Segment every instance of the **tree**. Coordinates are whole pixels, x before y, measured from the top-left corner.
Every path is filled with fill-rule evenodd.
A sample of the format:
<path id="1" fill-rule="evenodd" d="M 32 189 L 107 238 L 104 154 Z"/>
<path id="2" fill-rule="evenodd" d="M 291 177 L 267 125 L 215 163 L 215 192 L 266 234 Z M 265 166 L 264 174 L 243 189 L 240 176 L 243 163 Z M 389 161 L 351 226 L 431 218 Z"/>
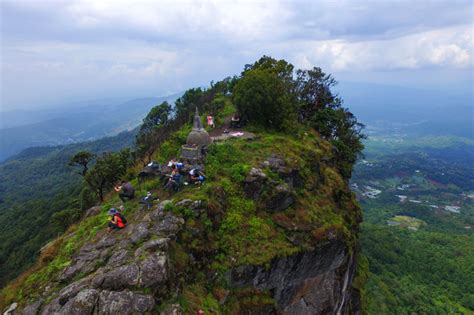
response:
<path id="1" fill-rule="evenodd" d="M 143 124 L 140 128 L 140 133 L 150 133 L 156 129 L 164 126 L 168 123 L 171 112 L 171 106 L 167 101 L 160 103 L 160 105 L 153 107 L 147 115 L 143 120 Z"/>
<path id="2" fill-rule="evenodd" d="M 310 119 L 316 112 L 327 108 L 331 108 L 335 109 L 341 107 L 342 101 L 338 96 L 333 94 L 331 90 L 337 83 L 335 79 L 330 75 L 326 75 L 319 67 L 315 67 L 310 70 L 298 70 L 296 73 L 296 91 L 300 105 L 299 112 L 300 120 L 303 121 Z"/>
<path id="3" fill-rule="evenodd" d="M 99 198 L 102 203 L 104 194 L 116 184 L 126 172 L 127 168 L 130 164 L 130 151 L 126 149 L 116 153 L 105 153 L 99 157 L 98 157 L 94 166 L 85 176 L 85 181 L 91 189 Z"/>
<path id="4" fill-rule="evenodd" d="M 362 141 L 366 136 L 362 133 L 364 127 L 348 109 L 343 107 L 343 103 L 342 99 L 330 90 L 337 84 L 336 80 L 330 75 L 325 74 L 320 68 L 315 67 L 311 70 L 298 70 L 296 73 L 296 88 L 297 98 L 299 102 L 299 120 L 304 123 L 308 124 L 320 133 L 321 136 L 332 143 L 336 149 L 336 158 L 342 175 L 348 179 L 351 175 L 353 165 L 364 148 Z"/>
<path id="5" fill-rule="evenodd" d="M 92 153 L 87 151 L 80 151 L 70 158 L 69 165 L 72 166 L 81 166 L 82 170 L 80 172 L 76 172 L 82 176 L 85 176 L 88 170 L 88 166 L 91 161 L 95 158 L 95 154 Z"/>
<path id="6" fill-rule="evenodd" d="M 170 132 L 170 122 L 171 108 L 170 103 L 164 102 L 159 105 L 152 108 L 148 115 L 143 119 L 143 123 L 136 137 L 136 152 L 138 157 L 144 160 L 144 165 L 150 162 L 153 154 L 160 143 Z"/>
<path id="7" fill-rule="evenodd" d="M 190 122 L 196 106 L 202 108 L 202 105 L 205 103 L 202 97 L 204 93 L 201 88 L 195 88 L 187 90 L 180 98 L 175 101 L 175 121 L 178 125 L 182 125 Z"/>
<path id="8" fill-rule="evenodd" d="M 294 90 L 294 83 L 292 79 L 293 66 L 282 60 L 276 60 L 270 57 L 265 56 L 252 65 L 246 65 L 239 80 L 234 87 L 233 96 L 233 101 L 237 108 L 243 119 L 271 128 L 279 130 L 285 129 L 289 129 L 292 123 L 296 121 L 297 105 Z"/>

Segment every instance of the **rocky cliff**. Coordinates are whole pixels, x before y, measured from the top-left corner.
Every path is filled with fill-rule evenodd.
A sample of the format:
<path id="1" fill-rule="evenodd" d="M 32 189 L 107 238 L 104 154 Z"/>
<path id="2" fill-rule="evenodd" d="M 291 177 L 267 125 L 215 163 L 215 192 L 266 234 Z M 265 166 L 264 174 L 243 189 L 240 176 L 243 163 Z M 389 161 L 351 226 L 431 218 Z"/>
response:
<path id="1" fill-rule="evenodd" d="M 201 308 L 207 314 L 360 314 L 359 291 L 353 285 L 356 274 L 358 229 L 361 213 L 347 185 L 338 172 L 330 145 L 309 130 L 292 136 L 261 134 L 254 140 L 232 140 L 211 146 L 203 167 L 209 177 L 202 187 L 184 186 L 181 191 L 171 195 L 161 191 L 158 180 L 149 181 L 146 187 L 165 198 L 150 210 L 140 209 L 135 200 L 125 204 L 128 226 L 123 230 L 107 233 L 103 232 L 106 209 L 119 202 L 114 197 L 101 207 L 94 208 L 83 221 L 58 240 L 42 258 L 48 262 L 24 279 L 15 296 L 19 304 L 11 313 L 20 314 L 194 314 Z"/>

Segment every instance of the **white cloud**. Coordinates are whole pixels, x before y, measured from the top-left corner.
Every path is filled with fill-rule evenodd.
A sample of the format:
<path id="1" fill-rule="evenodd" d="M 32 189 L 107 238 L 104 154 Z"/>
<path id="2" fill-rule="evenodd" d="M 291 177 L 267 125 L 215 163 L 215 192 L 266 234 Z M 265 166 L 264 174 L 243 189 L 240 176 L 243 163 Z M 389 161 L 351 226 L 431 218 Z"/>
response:
<path id="1" fill-rule="evenodd" d="M 337 40 L 301 42 L 297 45 L 301 52 L 296 53 L 295 60 L 305 66 L 309 63 L 313 65 L 324 65 L 331 70 L 342 71 L 413 69 L 428 67 L 472 68 L 474 59 L 473 38 L 470 25 L 419 33 L 388 40 L 360 41 L 353 41 Z"/>
<path id="2" fill-rule="evenodd" d="M 472 17 L 466 9 L 473 8 L 469 1 L 446 2 L 412 1 L 381 2 L 343 1 L 198 1 L 143 1 L 109 0 L 43 1 L 3 0 L 1 4 L 2 36 L 1 56 L 2 68 L 2 104 L 25 104 L 39 100 L 46 95 L 61 97 L 84 94 L 86 99 L 102 93 L 145 93 L 149 95 L 159 95 L 165 92 L 178 91 L 240 72 L 244 64 L 254 61 L 264 54 L 286 59 L 299 68 L 318 66 L 331 73 L 358 73 L 365 71 L 417 70 L 427 68 L 452 69 L 472 69 L 473 53 Z"/>

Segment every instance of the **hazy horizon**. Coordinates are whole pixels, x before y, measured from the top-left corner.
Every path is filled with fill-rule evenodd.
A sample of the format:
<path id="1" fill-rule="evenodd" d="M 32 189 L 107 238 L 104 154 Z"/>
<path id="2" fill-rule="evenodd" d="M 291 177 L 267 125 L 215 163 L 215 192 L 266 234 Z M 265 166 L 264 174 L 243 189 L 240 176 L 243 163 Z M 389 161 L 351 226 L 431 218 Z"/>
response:
<path id="1" fill-rule="evenodd" d="M 401 1 L 386 3 L 343 1 L 335 3 L 330 1 L 300 2 L 275 1 L 245 2 L 164 2 L 138 1 L 131 5 L 126 1 L 9 1 L 0 2 L 1 24 L 1 62 L 0 107 L 2 112 L 18 109 L 33 110 L 107 98 L 129 99 L 174 94 L 196 86 L 203 86 L 232 74 L 239 74 L 245 64 L 253 62 L 263 55 L 286 59 L 298 68 L 318 66 L 341 82 L 358 82 L 441 91 L 449 93 L 472 93 L 473 77 L 473 48 L 472 19 L 473 5 L 471 1 Z"/>

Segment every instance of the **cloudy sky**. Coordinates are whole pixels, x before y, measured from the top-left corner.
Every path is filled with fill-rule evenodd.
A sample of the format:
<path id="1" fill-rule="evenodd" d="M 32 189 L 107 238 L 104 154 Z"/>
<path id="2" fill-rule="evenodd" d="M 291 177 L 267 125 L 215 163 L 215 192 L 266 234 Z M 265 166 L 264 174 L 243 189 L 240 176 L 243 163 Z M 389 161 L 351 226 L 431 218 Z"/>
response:
<path id="1" fill-rule="evenodd" d="M 0 0 L 1 38 L 1 109 L 33 108 L 96 98 L 160 96 L 207 84 L 211 81 L 240 72 L 244 64 L 253 62 L 264 54 L 286 59 L 299 68 L 319 66 L 341 81 L 373 82 L 422 88 L 454 88 L 458 85 L 469 87 L 473 79 L 473 1 L 440 1 L 417 0 L 401 1 L 242 1 L 126 1 L 122 0 L 98 1 L 85 0 L 69 1 Z"/>

